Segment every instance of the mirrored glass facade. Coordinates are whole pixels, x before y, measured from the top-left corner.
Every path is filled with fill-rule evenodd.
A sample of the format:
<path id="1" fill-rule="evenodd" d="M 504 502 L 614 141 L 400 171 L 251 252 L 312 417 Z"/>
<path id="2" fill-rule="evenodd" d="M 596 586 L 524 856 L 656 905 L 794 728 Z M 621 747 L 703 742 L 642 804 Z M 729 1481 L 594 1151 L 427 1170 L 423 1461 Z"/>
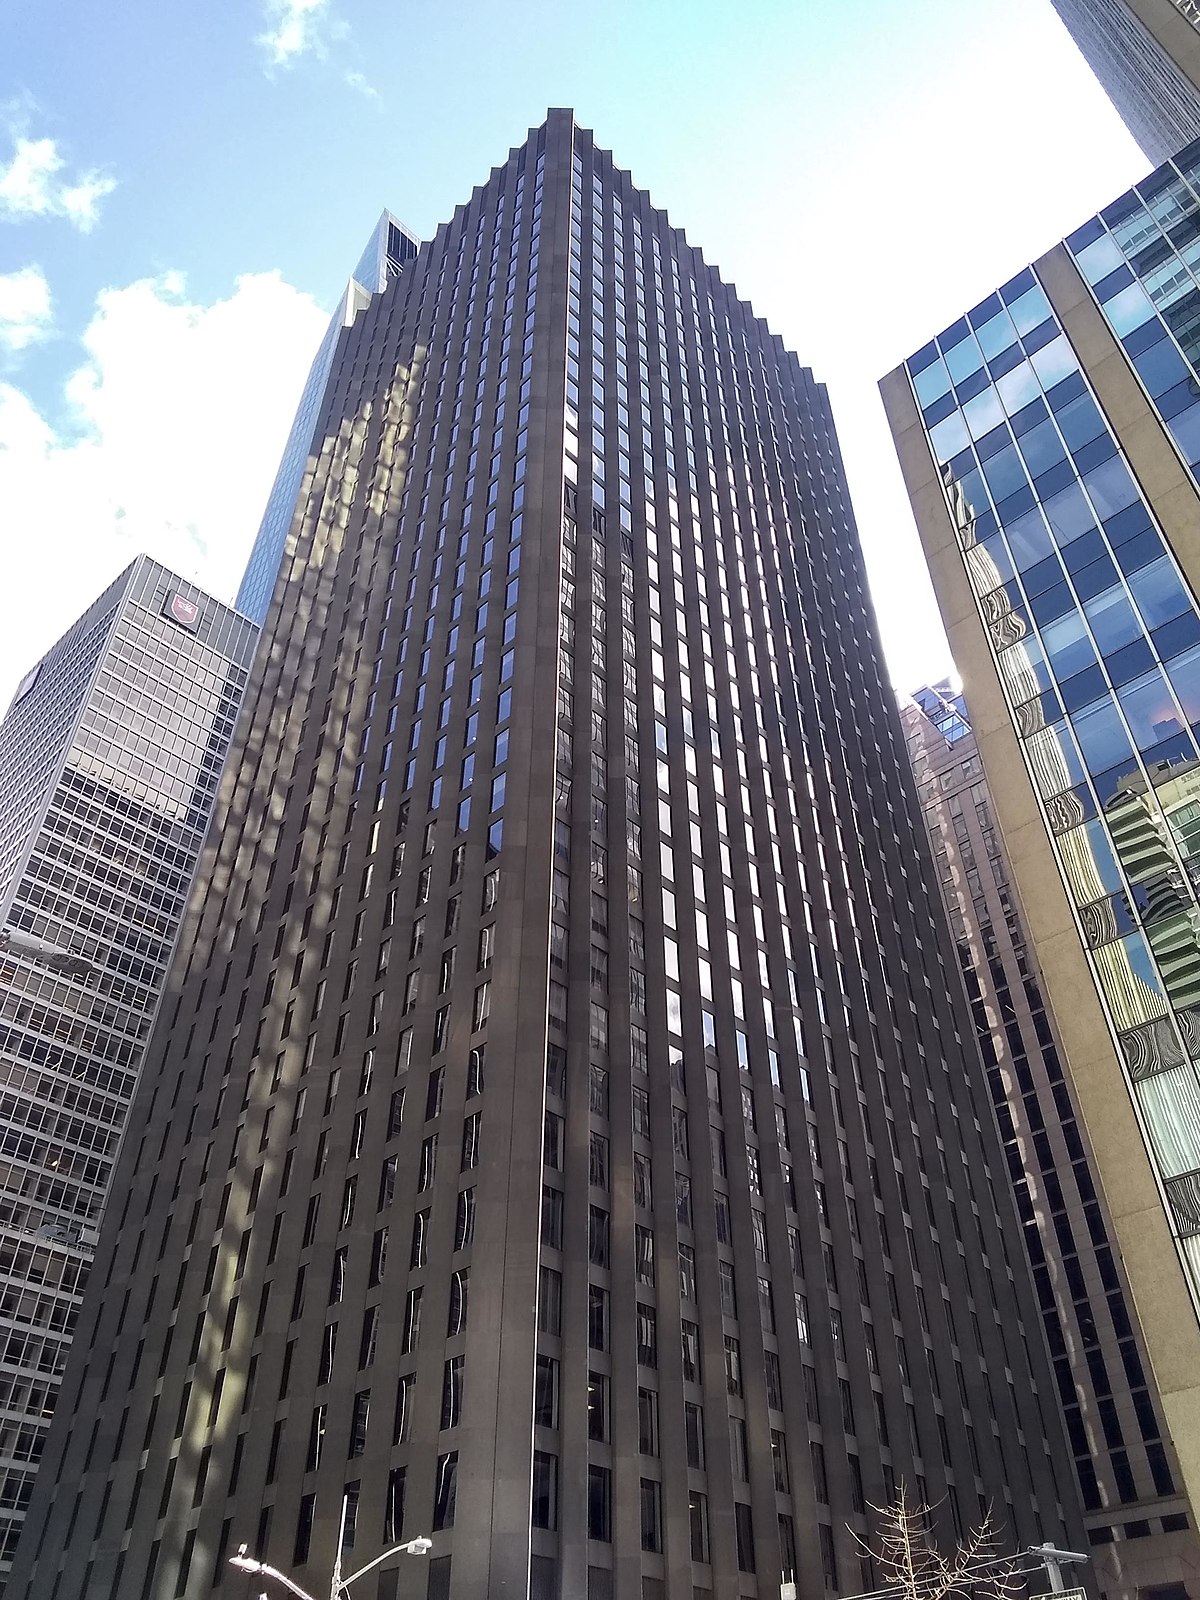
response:
<path id="1" fill-rule="evenodd" d="M 236 608 L 261 626 L 265 621 L 304 479 L 315 427 L 334 366 L 339 338 L 373 296 L 381 292 L 415 255 L 418 243 L 413 234 L 389 212 L 384 211 L 350 279 L 313 360 L 235 602 Z"/>
<path id="2" fill-rule="evenodd" d="M 1113 1028 L 1195 1295 L 1200 1299 L 1200 929 L 1194 830 L 1189 824 L 1200 788 L 1196 725 L 1200 720 L 1200 610 L 1033 269 L 1027 269 L 906 364 L 961 541 L 963 561 L 994 647 L 996 664 Z M 1142 298 L 1161 335 L 1157 359 L 1175 357 L 1200 421 L 1200 392 L 1139 282 L 1121 292 Z M 1110 320 L 1126 302 L 1109 302 Z"/>
<path id="3" fill-rule="evenodd" d="M 120 1139 L 258 634 L 253 624 L 144 556 L 115 582 L 24 679 L 0 730 L 0 846 L 5 862 L 0 890 L 0 1583 L 12 1558 L 65 1365 Z"/>

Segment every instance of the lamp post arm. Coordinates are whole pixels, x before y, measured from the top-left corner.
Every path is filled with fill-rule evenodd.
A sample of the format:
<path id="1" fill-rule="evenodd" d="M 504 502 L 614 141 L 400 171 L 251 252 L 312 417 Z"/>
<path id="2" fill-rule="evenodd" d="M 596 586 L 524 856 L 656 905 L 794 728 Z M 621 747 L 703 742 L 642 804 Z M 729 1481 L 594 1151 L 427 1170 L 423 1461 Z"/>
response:
<path id="1" fill-rule="evenodd" d="M 394 1555 L 401 1553 L 416 1554 L 424 1553 L 424 1549 L 413 1550 L 412 1545 L 420 1546 L 423 1541 L 420 1538 L 398 1544 L 390 1548 L 346 1578 L 341 1579 L 336 1595 L 344 1594 L 350 1585 Z"/>
<path id="2" fill-rule="evenodd" d="M 301 1600 L 314 1600 L 309 1594 L 282 1572 L 253 1558 L 235 1556 L 229 1558 L 229 1563 L 244 1572 L 263 1575 L 277 1580 Z"/>

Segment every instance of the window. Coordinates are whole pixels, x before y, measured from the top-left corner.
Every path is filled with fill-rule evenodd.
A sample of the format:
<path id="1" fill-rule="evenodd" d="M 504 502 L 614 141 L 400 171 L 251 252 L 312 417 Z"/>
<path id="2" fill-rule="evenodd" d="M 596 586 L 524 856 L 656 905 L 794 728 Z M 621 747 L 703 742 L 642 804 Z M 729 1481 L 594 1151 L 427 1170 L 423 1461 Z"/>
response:
<path id="1" fill-rule="evenodd" d="M 469 1292 L 469 1268 L 459 1268 L 452 1273 L 450 1287 L 450 1297 L 447 1328 L 447 1338 L 464 1333 L 467 1323 Z"/>
<path id="2" fill-rule="evenodd" d="M 372 1243 L 372 1254 L 368 1286 L 375 1287 L 383 1282 L 386 1270 L 389 1229 L 385 1227 L 375 1231 Z"/>
<path id="3" fill-rule="evenodd" d="M 409 1353 L 415 1349 L 419 1338 L 422 1300 L 423 1291 L 420 1286 L 409 1290 L 406 1296 L 402 1344 L 402 1353 Z"/>
<path id="4" fill-rule="evenodd" d="M 588 1438 L 603 1442 L 608 1438 L 609 1392 L 609 1381 L 606 1375 L 590 1370 L 588 1377 L 588 1397 L 587 1402 Z"/>
<path id="5" fill-rule="evenodd" d="M 440 1428 L 444 1430 L 456 1427 L 461 1419 L 462 1400 L 465 1358 L 460 1354 L 445 1361 L 444 1368 Z"/>
<path id="6" fill-rule="evenodd" d="M 638 1388 L 639 1453 L 649 1456 L 659 1456 L 659 1436 L 658 1395 L 654 1390 Z"/>
<path id="7" fill-rule="evenodd" d="M 301 1566 L 307 1563 L 315 1511 L 315 1494 L 310 1493 L 302 1497 L 299 1508 L 293 1554 L 293 1565 Z"/>
<path id="8" fill-rule="evenodd" d="M 590 1463 L 588 1469 L 588 1538 L 611 1543 L 611 1473 L 608 1468 Z"/>
<path id="9" fill-rule="evenodd" d="M 348 1458 L 353 1459 L 359 1457 L 365 1452 L 370 1406 L 370 1391 L 363 1391 L 356 1394 L 354 1399 L 348 1451 Z"/>
<path id="10" fill-rule="evenodd" d="M 649 1139 L 650 1133 L 650 1108 L 648 1091 L 635 1085 L 632 1091 L 632 1111 L 633 1133 Z"/>
<path id="11" fill-rule="evenodd" d="M 459 1192 L 457 1200 L 454 1247 L 455 1251 L 470 1247 L 473 1241 L 475 1214 L 475 1187 L 469 1187 Z"/>
<path id="12" fill-rule="evenodd" d="M 437 1532 L 454 1524 L 458 1454 L 456 1450 L 439 1457 L 436 1470 L 433 1528 Z"/>
<path id="13" fill-rule="evenodd" d="M 764 1363 L 764 1373 L 768 1403 L 772 1409 L 782 1410 L 782 1386 L 778 1353 L 767 1349 L 763 1353 Z"/>
<path id="14" fill-rule="evenodd" d="M 427 1264 L 429 1235 L 431 1212 L 427 1209 L 415 1213 L 413 1221 L 412 1247 L 410 1257 L 410 1270 L 419 1270 Z"/>
<path id="15" fill-rule="evenodd" d="M 679 1255 L 680 1293 L 683 1298 L 696 1300 L 695 1251 L 690 1245 L 680 1244 L 678 1248 Z"/>
<path id="16" fill-rule="evenodd" d="M 605 1069 L 593 1064 L 589 1071 L 590 1108 L 593 1113 L 606 1118 L 609 1114 L 608 1074 Z"/>
<path id="17" fill-rule="evenodd" d="M 724 1336 L 724 1351 L 727 1392 L 732 1396 L 740 1396 L 742 1392 L 740 1349 L 740 1342 L 736 1337 Z"/>
<path id="18" fill-rule="evenodd" d="M 734 1503 L 737 1560 L 739 1571 L 752 1573 L 756 1570 L 755 1563 L 752 1515 L 750 1505 L 739 1502 Z M 828 1532 L 826 1527 L 821 1531 Z"/>
<path id="19" fill-rule="evenodd" d="M 385 1503 L 385 1515 L 384 1538 L 385 1545 L 390 1545 L 401 1540 L 403 1536 L 404 1507 L 406 1478 L 406 1468 L 402 1467 L 391 1470 L 389 1474 Z"/>
<path id="20" fill-rule="evenodd" d="M 551 1268 L 542 1265 L 539 1269 L 537 1317 L 538 1332 L 558 1337 L 561 1331 L 561 1304 L 562 1282 L 561 1273 Z"/>
<path id="21" fill-rule="evenodd" d="M 609 1340 L 609 1300 L 608 1291 L 596 1285 L 589 1285 L 589 1347 L 599 1351 L 607 1351 Z"/>
<path id="22" fill-rule="evenodd" d="M 633 1155 L 633 1176 L 634 1200 L 636 1205 L 649 1209 L 652 1203 L 651 1174 L 651 1162 L 650 1157 L 634 1150 Z"/>
<path id="23" fill-rule="evenodd" d="M 720 1298 L 723 1316 L 736 1319 L 737 1315 L 737 1306 L 734 1270 L 732 1263 L 721 1260 L 719 1264 Z"/>
<path id="24" fill-rule="evenodd" d="M 433 1134 L 423 1140 L 421 1148 L 418 1181 L 418 1192 L 426 1192 L 432 1185 L 435 1177 L 438 1140 L 438 1134 Z"/>
<path id="25" fill-rule="evenodd" d="M 635 1226 L 635 1266 L 637 1283 L 652 1287 L 655 1281 L 654 1254 L 654 1239 L 651 1230 L 639 1224 Z"/>
<path id="26" fill-rule="evenodd" d="M 695 1562 L 707 1563 L 710 1559 L 707 1500 L 705 1495 L 697 1491 L 691 1491 L 689 1495 L 689 1512 L 691 1559 Z"/>
<path id="27" fill-rule="evenodd" d="M 487 1023 L 490 1012 L 490 980 L 486 980 L 475 989 L 472 1019 L 472 1030 L 477 1031 Z"/>
<path id="28" fill-rule="evenodd" d="M 393 1155 L 387 1155 L 384 1159 L 384 1164 L 379 1172 L 379 1204 L 377 1210 L 385 1212 L 395 1196 L 395 1174 L 398 1158 Z"/>
<path id="29" fill-rule="evenodd" d="M 637 1306 L 636 1325 L 637 1360 L 640 1364 L 650 1367 L 657 1366 L 657 1337 L 656 1314 L 654 1309 L 639 1302 Z"/>
<path id="30" fill-rule="evenodd" d="M 542 1207 L 541 1236 L 543 1244 L 558 1251 L 562 1248 L 564 1199 L 562 1191 L 545 1184 L 542 1191 Z"/>
<path id="31" fill-rule="evenodd" d="M 685 1402 L 685 1435 L 688 1466 L 700 1470 L 705 1466 L 703 1415 L 702 1407 L 696 1403 Z"/>
<path id="32" fill-rule="evenodd" d="M 322 1458 L 327 1422 L 327 1405 L 319 1404 L 312 1412 L 305 1471 L 313 1471 L 318 1469 Z"/>
<path id="33" fill-rule="evenodd" d="M 681 1337 L 683 1376 L 686 1381 L 699 1383 L 701 1379 L 701 1361 L 699 1327 L 693 1322 L 684 1320 L 681 1325 Z"/>
<path id="34" fill-rule="evenodd" d="M 533 1527 L 553 1530 L 557 1528 L 558 1506 L 558 1458 L 554 1455 L 535 1450 L 533 1458 L 531 1521 Z"/>
<path id="35" fill-rule="evenodd" d="M 480 1144 L 481 1112 L 474 1112 L 465 1119 L 463 1128 L 461 1170 L 466 1172 L 478 1166 Z"/>
<path id="36" fill-rule="evenodd" d="M 599 1133 L 592 1133 L 590 1137 L 589 1150 L 589 1181 L 592 1186 L 606 1190 L 609 1185 L 609 1140 Z"/>
<path id="37" fill-rule="evenodd" d="M 729 1420 L 731 1466 L 733 1477 L 740 1482 L 747 1482 L 749 1478 L 748 1438 L 745 1420 L 738 1416 L 732 1416 Z"/>
<path id="38" fill-rule="evenodd" d="M 482 1044 L 471 1048 L 468 1059 L 467 1098 L 483 1094 L 485 1080 L 485 1063 L 486 1047 Z"/>
<path id="39" fill-rule="evenodd" d="M 790 1493 L 790 1477 L 785 1433 L 777 1430 L 771 1430 L 771 1446 L 775 1488 L 781 1493 Z"/>
<path id="40" fill-rule="evenodd" d="M 427 1082 L 427 1090 L 425 1112 L 425 1121 L 434 1120 L 440 1115 L 443 1103 L 446 1072 L 444 1067 L 438 1067 L 430 1073 Z"/>
<path id="41" fill-rule="evenodd" d="M 554 1358 L 540 1354 L 536 1357 L 535 1380 L 535 1425 L 557 1429 L 559 1413 L 559 1363 Z"/>
<path id="42" fill-rule="evenodd" d="M 594 1265 L 604 1268 L 609 1267 L 610 1253 L 610 1224 L 609 1213 L 601 1207 L 589 1206 L 589 1260 Z"/>
<path id="43" fill-rule="evenodd" d="M 373 1365 L 376 1351 L 379 1319 L 379 1306 L 373 1305 L 365 1308 L 360 1339 L 359 1359 L 358 1364 L 361 1370 Z"/>
<path id="44" fill-rule="evenodd" d="M 640 1502 L 641 1546 L 644 1551 L 661 1552 L 662 1539 L 661 1486 L 658 1481 L 642 1478 L 640 1482 Z"/>

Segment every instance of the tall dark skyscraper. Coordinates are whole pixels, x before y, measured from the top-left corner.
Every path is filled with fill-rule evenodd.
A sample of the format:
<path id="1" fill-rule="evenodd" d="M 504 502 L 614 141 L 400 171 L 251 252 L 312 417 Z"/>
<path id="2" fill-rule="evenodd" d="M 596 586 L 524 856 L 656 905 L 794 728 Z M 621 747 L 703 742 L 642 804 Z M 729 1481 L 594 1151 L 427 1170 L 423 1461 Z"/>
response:
<path id="1" fill-rule="evenodd" d="M 1194 1519 L 1200 1512 L 1200 790 L 1200 283 L 1200 143 L 1195 143 L 951 324 L 883 381 L 884 400 L 967 699 L 998 820 L 1119 1244 Z"/>
<path id="2" fill-rule="evenodd" d="M 1107 1596 L 1149 1594 L 1171 1582 L 1189 1584 L 1200 1563 L 1200 1548 L 1189 1522 L 1189 1510 L 1096 1166 L 1082 1123 L 1057 1022 L 1019 903 L 965 701 L 945 683 L 921 688 L 901 710 L 915 775 L 1001 1132 L 1033 1272 L 1083 1504 L 1097 1587 Z"/>
<path id="3" fill-rule="evenodd" d="M 1052 0 L 1055 9 L 1134 139 L 1152 164 L 1157 166 L 1200 136 L 1200 3 L 1196 0 Z"/>
<path id="4" fill-rule="evenodd" d="M 432 1556 L 365 1580 L 367 1595 L 647 1600 L 861 1591 L 874 1580 L 850 1534 L 905 1481 L 948 1542 L 992 1505 L 1012 1545 L 1082 1536 L 1035 1298 L 875 631 L 826 392 L 567 111 L 552 111 L 341 335 L 292 532 L 297 558 L 277 594 L 99 1252 L 97 1270 L 17 1565 L 21 1593 L 43 1600 L 248 1594 L 226 1559 L 243 1543 L 321 1593 L 341 1539 L 348 1572 L 402 1538 L 430 1534 Z"/>
<path id="5" fill-rule="evenodd" d="M 0 1378 L 0 1589 L 14 1552 L 63 1370 L 121 1137 L 257 638 L 255 625 L 143 555 L 110 586 L 23 679 L 0 729 L 0 1266 L 3 1277 Z"/>

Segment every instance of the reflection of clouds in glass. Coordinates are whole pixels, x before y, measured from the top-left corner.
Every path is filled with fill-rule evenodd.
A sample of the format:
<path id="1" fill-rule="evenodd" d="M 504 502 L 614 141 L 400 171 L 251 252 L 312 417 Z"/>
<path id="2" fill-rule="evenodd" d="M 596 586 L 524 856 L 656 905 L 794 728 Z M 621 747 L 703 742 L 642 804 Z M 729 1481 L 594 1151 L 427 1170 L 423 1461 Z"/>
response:
<path id="1" fill-rule="evenodd" d="M 1165 1015 L 1167 1007 L 1148 947 L 1140 934 L 1130 934 L 1123 939 L 1103 946 L 1091 953 L 1116 1028 L 1124 1030 Z"/>

